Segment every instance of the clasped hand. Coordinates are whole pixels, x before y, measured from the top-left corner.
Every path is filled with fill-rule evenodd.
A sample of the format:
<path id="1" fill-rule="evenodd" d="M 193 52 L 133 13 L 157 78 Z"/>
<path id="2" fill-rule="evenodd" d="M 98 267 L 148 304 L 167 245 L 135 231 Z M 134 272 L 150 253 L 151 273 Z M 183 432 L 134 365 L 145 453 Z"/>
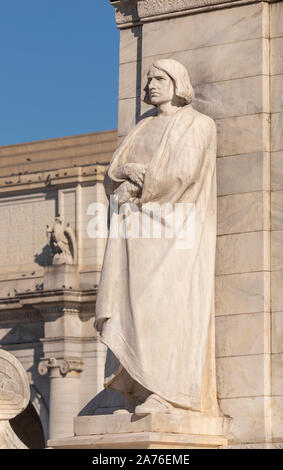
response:
<path id="1" fill-rule="evenodd" d="M 118 186 L 118 188 L 114 191 L 114 195 L 118 198 L 119 204 L 121 205 L 127 202 L 134 202 L 139 196 L 141 192 L 145 175 L 146 169 L 145 165 L 136 163 L 128 163 L 118 169 L 116 173 L 117 177 L 121 178 L 125 178 L 126 180 Z"/>
<path id="2" fill-rule="evenodd" d="M 129 180 L 138 185 L 142 188 L 143 183 L 146 170 L 146 169 L 145 165 L 137 163 L 128 163 L 123 166 L 124 173 L 124 177 Z"/>

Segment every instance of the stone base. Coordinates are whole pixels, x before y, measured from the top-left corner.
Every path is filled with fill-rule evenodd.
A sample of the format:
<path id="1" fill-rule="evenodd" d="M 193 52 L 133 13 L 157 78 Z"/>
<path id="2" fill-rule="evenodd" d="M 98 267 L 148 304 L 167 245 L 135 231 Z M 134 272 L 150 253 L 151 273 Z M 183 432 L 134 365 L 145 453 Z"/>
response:
<path id="1" fill-rule="evenodd" d="M 271 443 L 273 442 L 264 442 L 260 443 L 245 443 L 230 445 L 225 446 L 224 449 L 272 449 L 283 449 L 283 442 Z"/>
<path id="2" fill-rule="evenodd" d="M 227 436 L 230 419 L 222 418 L 195 416 L 186 413 L 174 414 L 157 413 L 138 418 L 135 414 L 121 414 L 77 417 L 74 421 L 74 436 L 49 441 L 48 445 L 53 448 L 62 449 L 120 449 L 202 449 L 219 448 L 227 445 Z"/>
<path id="3" fill-rule="evenodd" d="M 59 265 L 54 265 L 45 267 L 44 272 L 44 290 L 57 290 L 68 289 L 79 290 L 79 271 L 77 265 L 65 264 L 61 264 Z"/>

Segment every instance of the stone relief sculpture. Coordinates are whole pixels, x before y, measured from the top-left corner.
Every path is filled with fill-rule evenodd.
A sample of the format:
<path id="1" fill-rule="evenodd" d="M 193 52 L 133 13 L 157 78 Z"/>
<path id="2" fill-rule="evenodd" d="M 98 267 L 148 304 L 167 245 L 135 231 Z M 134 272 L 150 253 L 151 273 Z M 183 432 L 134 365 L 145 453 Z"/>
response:
<path id="1" fill-rule="evenodd" d="M 108 196 L 118 203 L 120 208 L 135 206 L 133 210 L 137 215 L 145 214 L 164 230 L 166 226 L 164 219 L 156 217 L 151 210 L 154 204 L 169 204 L 171 208 L 187 204 L 191 206 L 194 213 L 194 243 L 180 250 L 177 236 L 154 238 L 145 238 L 138 236 L 108 237 L 97 300 L 95 326 L 101 334 L 102 342 L 107 344 L 113 358 L 107 362 L 105 387 L 121 392 L 126 399 L 126 409 L 122 412 L 133 411 L 138 415 L 158 412 L 173 413 L 183 411 L 214 416 L 220 416 L 216 396 L 214 318 L 214 285 L 216 229 L 216 128 L 212 119 L 194 110 L 191 104 L 193 92 L 188 73 L 183 65 L 173 60 L 161 59 L 150 66 L 144 100 L 157 108 L 157 115 L 142 120 L 128 135 L 114 154 L 105 178 L 105 189 Z M 125 220 L 125 212 L 121 211 L 111 216 L 110 232 L 115 215 L 119 221 Z"/>
<path id="2" fill-rule="evenodd" d="M 177 12 L 188 9 L 208 8 L 221 3 L 227 3 L 232 0 L 139 0 L 135 1 L 129 0 L 117 0 L 114 5 L 115 7 L 117 24 L 137 22 L 142 18 L 149 17 L 155 15 L 165 15 L 173 12 Z"/>
<path id="3" fill-rule="evenodd" d="M 4 350 L 0 349 L 0 449 L 26 448 L 14 432 L 9 423 L 9 420 L 21 413 L 28 406 L 30 395 L 29 382 L 25 371 L 20 362 L 11 354 Z"/>
<path id="4" fill-rule="evenodd" d="M 53 256 L 52 265 L 66 264 L 77 264 L 77 244 L 74 232 L 70 226 L 65 224 L 61 216 L 57 216 L 54 221 L 53 227 L 47 226 L 46 233 L 49 246 Z"/>

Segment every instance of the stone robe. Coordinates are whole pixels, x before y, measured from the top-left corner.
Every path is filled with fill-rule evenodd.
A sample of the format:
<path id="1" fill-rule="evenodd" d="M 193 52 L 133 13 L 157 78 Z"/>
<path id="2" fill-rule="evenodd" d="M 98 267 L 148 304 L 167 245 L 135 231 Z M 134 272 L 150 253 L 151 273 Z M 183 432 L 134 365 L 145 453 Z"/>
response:
<path id="1" fill-rule="evenodd" d="M 108 238 L 103 265 L 96 307 L 96 321 L 104 322 L 101 335 L 103 341 L 118 359 L 120 363 L 134 380 L 150 391 L 160 396 L 175 406 L 212 415 L 218 415 L 215 378 L 214 317 L 214 285 L 216 230 L 216 130 L 213 120 L 193 109 L 190 104 L 182 108 L 168 120 L 159 145 L 155 150 L 146 170 L 140 204 L 163 203 L 193 203 L 195 211 L 195 241 L 192 247 L 180 249 L 177 238 Z M 131 154 L 135 140 L 145 125 L 150 133 L 150 120 L 158 118 L 150 117 L 140 122 L 125 139 L 113 156 L 105 180 L 106 192 L 110 195 L 123 181 L 115 176 L 116 169 L 131 161 Z"/>

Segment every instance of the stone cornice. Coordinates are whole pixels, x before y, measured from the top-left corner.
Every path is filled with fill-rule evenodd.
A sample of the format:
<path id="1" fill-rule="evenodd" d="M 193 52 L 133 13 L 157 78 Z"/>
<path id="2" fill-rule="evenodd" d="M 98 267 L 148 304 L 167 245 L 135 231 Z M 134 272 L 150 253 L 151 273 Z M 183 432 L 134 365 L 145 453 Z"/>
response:
<path id="1" fill-rule="evenodd" d="M 80 167 L 73 167 L 56 170 L 6 176 L 0 177 L 0 194 L 27 190 L 48 188 L 80 183 L 88 183 L 92 182 L 103 181 L 108 164 L 96 164 L 92 165 L 88 165 Z"/>
<path id="2" fill-rule="evenodd" d="M 5 323 L 19 323 L 19 322 L 23 323 L 38 322 L 43 321 L 43 318 L 40 313 L 36 310 L 27 311 L 21 310 L 9 310 L 7 311 L 3 310 L 5 311 L 0 311 L 0 325 L 4 324 Z M 19 303 L 18 304 L 18 308 L 20 308 Z"/>
<path id="3" fill-rule="evenodd" d="M 262 0 L 118 0 L 110 2 L 115 8 L 116 20 L 118 28 L 128 27 L 148 21 L 165 17 L 177 16 L 185 14 L 194 13 L 205 10 L 217 9 L 225 7 L 240 5 L 258 2 Z M 270 3 L 277 0 L 263 0 Z"/>
<path id="4" fill-rule="evenodd" d="M 74 309 L 78 309 L 82 313 L 87 313 L 92 311 L 96 300 L 97 291 L 97 287 L 93 289 L 82 291 L 72 291 L 64 289 L 54 291 L 48 290 L 37 291 L 26 293 L 21 293 L 12 298 L 0 298 L 0 324 L 3 316 L 4 320 L 8 317 L 9 319 L 13 319 L 13 309 L 16 313 L 16 320 L 18 317 L 22 308 L 24 319 L 26 314 L 29 319 L 32 311 L 36 312 L 37 310 L 42 315 L 50 312 L 57 313 L 66 311 Z M 36 320 L 36 316 L 34 315 L 33 319 Z"/>

